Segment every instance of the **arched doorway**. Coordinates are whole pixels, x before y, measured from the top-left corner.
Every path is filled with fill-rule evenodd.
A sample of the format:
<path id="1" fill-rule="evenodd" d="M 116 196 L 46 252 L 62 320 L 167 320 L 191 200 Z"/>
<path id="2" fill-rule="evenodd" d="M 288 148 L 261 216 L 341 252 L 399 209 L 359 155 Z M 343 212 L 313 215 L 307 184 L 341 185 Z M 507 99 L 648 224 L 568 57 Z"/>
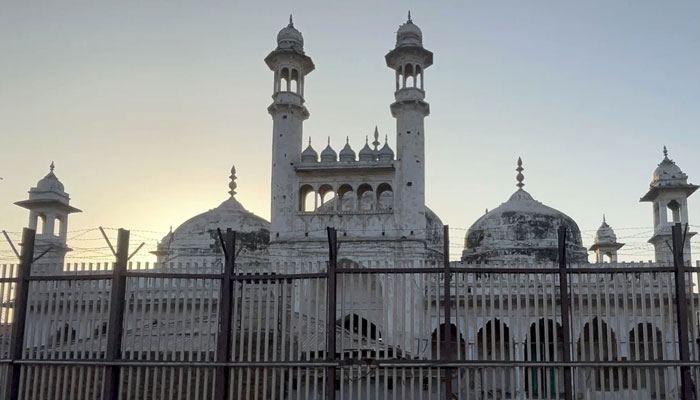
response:
<path id="1" fill-rule="evenodd" d="M 537 322 L 532 324 L 530 328 L 526 339 L 525 354 L 525 361 L 563 361 L 563 331 L 561 325 L 550 319 L 541 319 Z M 526 370 L 526 380 L 525 385 L 529 398 L 558 398 L 559 393 L 563 392 L 563 378 L 555 367 L 533 367 Z"/>

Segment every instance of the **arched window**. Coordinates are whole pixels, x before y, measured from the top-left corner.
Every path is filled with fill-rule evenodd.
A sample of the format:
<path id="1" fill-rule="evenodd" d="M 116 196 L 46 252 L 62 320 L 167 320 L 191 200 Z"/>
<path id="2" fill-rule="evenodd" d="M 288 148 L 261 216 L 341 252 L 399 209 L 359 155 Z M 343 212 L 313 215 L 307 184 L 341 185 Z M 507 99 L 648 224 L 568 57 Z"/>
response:
<path id="1" fill-rule="evenodd" d="M 583 331 L 578 341 L 577 350 L 578 360 L 585 361 L 614 361 L 618 359 L 617 346 L 617 340 L 613 331 L 606 322 L 595 317 L 591 322 L 585 324 Z M 584 375 L 582 378 L 587 387 L 594 387 L 598 390 L 608 391 L 613 390 L 619 390 L 620 386 L 620 368 L 600 367 L 602 368 L 589 368 L 580 370 Z"/>
<path id="2" fill-rule="evenodd" d="M 334 203 L 334 191 L 332 186 L 328 184 L 324 184 L 319 188 L 318 193 L 320 202 L 319 203 L 319 210 L 327 211 L 331 211 Z"/>
<path id="3" fill-rule="evenodd" d="M 280 75 L 280 83 L 279 85 L 280 91 L 289 91 L 290 79 L 290 74 L 289 69 L 285 67 L 286 68 L 282 68 Z"/>
<path id="4" fill-rule="evenodd" d="M 357 195 L 359 207 L 359 210 L 364 211 L 370 211 L 375 209 L 375 200 L 372 187 L 368 184 L 364 183 L 359 186 L 357 191 Z"/>
<path id="5" fill-rule="evenodd" d="M 377 191 L 377 209 L 382 210 L 393 210 L 393 193 L 391 185 L 387 183 L 383 183 L 378 186 Z"/>
<path id="6" fill-rule="evenodd" d="M 294 69 L 292 69 L 291 74 L 289 91 L 299 94 L 299 75 L 298 70 Z"/>
<path id="7" fill-rule="evenodd" d="M 353 188 L 348 184 L 344 184 L 339 187 L 337 196 L 338 196 L 339 205 L 338 210 L 341 211 L 351 211 L 355 209 L 356 199 L 353 195 Z"/>
<path id="8" fill-rule="evenodd" d="M 423 87 L 423 71 L 421 67 L 417 65 L 415 69 L 415 87 L 419 87 L 422 91 Z"/>
<path id="9" fill-rule="evenodd" d="M 315 200 L 316 193 L 311 185 L 303 185 L 299 191 L 299 197 L 300 201 L 299 210 L 303 212 L 311 212 L 315 211 L 316 205 L 316 198 Z"/>
<path id="10" fill-rule="evenodd" d="M 407 64 L 406 63 L 405 68 L 404 87 L 415 87 L 415 80 L 414 69 L 412 64 Z"/>
<path id="11" fill-rule="evenodd" d="M 525 361 L 542 361 L 546 362 L 557 361 L 563 361 L 563 331 L 561 326 L 552 320 L 540 319 L 538 323 L 533 323 L 530 328 L 526 341 L 525 352 Z M 530 398 L 558 398 L 559 394 L 563 393 L 564 387 L 563 377 L 555 367 L 533 367 L 526 370 L 526 379 L 525 386 Z"/>
<path id="12" fill-rule="evenodd" d="M 659 361 L 664 360 L 664 344 L 661 331 L 653 326 L 651 323 L 639 323 L 635 328 L 630 331 L 628 340 L 630 351 L 630 359 L 633 361 Z M 650 399 L 659 399 L 666 398 L 665 387 L 665 377 L 666 369 L 662 368 L 655 369 L 649 368 L 636 369 L 631 372 L 631 388 L 637 390 L 645 388 L 651 396 Z"/>
<path id="13" fill-rule="evenodd" d="M 511 359 L 511 347 L 510 328 L 498 318 L 487 322 L 485 326 L 478 331 L 476 343 L 478 358 L 479 360 L 502 361 L 507 361 Z M 507 369 L 495 367 L 480 369 L 476 378 L 483 382 L 482 389 L 484 390 L 488 389 L 490 395 L 494 398 L 514 398 L 515 392 L 511 380 L 511 375 Z"/>

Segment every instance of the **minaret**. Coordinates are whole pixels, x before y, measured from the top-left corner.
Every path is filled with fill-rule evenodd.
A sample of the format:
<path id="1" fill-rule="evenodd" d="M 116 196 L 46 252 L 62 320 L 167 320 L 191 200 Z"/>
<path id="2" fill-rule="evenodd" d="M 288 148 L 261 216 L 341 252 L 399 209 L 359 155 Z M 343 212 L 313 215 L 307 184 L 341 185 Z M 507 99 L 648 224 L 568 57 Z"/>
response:
<path id="1" fill-rule="evenodd" d="M 605 216 L 603 214 L 603 222 L 597 231 L 594 239 L 594 243 L 589 250 L 595 253 L 596 259 L 596 263 L 604 263 L 606 255 L 611 263 L 616 263 L 618 260 L 617 255 L 617 251 L 624 246 L 624 243 L 617 243 L 617 237 L 612 228 L 607 224 Z"/>
<path id="2" fill-rule="evenodd" d="M 673 265 L 673 255 L 669 246 L 673 243 L 672 238 L 671 227 L 676 223 L 681 223 L 685 229 L 688 219 L 688 205 L 687 198 L 698 189 L 697 185 L 689 184 L 687 175 L 668 157 L 668 152 L 665 146 L 663 150 L 664 158 L 655 170 L 651 181 L 649 190 L 639 201 L 644 202 L 651 202 L 653 207 L 654 233 L 648 242 L 654 245 L 656 262 L 668 265 Z M 691 263 L 691 254 L 690 239 L 697 233 L 687 232 L 683 254 L 685 264 Z"/>
<path id="3" fill-rule="evenodd" d="M 33 187 L 29 191 L 29 199 L 14 203 L 30 211 L 28 227 L 36 231 L 36 235 L 34 253 L 36 257 L 47 251 L 37 263 L 41 267 L 33 268 L 33 272 L 61 272 L 66 253 L 72 250 L 67 246 L 68 214 L 82 211 L 71 206 L 69 195 L 64 191 L 64 187 L 54 173 L 54 162 L 50 166 L 50 172 Z"/>
<path id="4" fill-rule="evenodd" d="M 310 115 L 304 104 L 304 90 L 305 76 L 315 68 L 312 59 L 304 54 L 302 34 L 294 27 L 291 14 L 289 24 L 277 34 L 277 47 L 264 60 L 274 74 L 273 103 L 267 108 L 273 120 L 273 138 L 271 188 L 271 242 L 289 237 L 299 202 L 295 181 L 296 177 L 294 168 L 301 160 L 303 123 Z"/>
<path id="5" fill-rule="evenodd" d="M 385 56 L 387 66 L 395 70 L 395 101 L 391 106 L 392 116 L 396 118 L 397 134 L 397 187 L 396 193 L 398 206 L 396 210 L 402 235 L 408 237 L 420 237 L 425 231 L 425 156 L 424 145 L 425 141 L 424 118 L 429 115 L 429 105 L 425 101 L 424 72 L 433 62 L 433 53 L 423 48 L 421 30 L 413 23 L 409 12 L 407 21 L 398 28 L 395 48 Z"/>

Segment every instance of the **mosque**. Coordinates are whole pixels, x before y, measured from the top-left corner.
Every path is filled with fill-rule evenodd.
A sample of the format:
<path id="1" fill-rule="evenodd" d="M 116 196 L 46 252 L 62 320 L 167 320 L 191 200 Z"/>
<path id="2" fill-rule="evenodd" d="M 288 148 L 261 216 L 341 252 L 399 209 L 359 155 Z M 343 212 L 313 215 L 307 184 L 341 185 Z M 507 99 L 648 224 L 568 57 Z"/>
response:
<path id="1" fill-rule="evenodd" d="M 292 21 L 278 32 L 276 46 L 264 60 L 273 75 L 272 104 L 267 108 L 272 120 L 271 218 L 270 222 L 250 212 L 236 199 L 236 169 L 231 170 L 228 197 L 217 207 L 193 217 L 166 235 L 153 253 L 163 266 L 173 261 L 187 262 L 222 253 L 216 228 L 230 228 L 239 233 L 240 251 L 237 260 L 249 272 L 259 268 L 272 269 L 291 260 L 328 259 L 327 227 L 336 227 L 343 260 L 357 268 L 371 268 L 376 265 L 398 265 L 405 260 L 418 260 L 414 266 L 439 265 L 443 258 L 443 220 L 426 205 L 425 145 L 430 136 L 423 122 L 430 113 L 424 75 L 433 62 L 433 53 L 423 46 L 423 33 L 410 17 L 397 29 L 395 47 L 385 55 L 386 66 L 395 72 L 394 100 L 389 109 L 396 122 L 395 143 L 390 144 L 377 130 L 363 138 L 364 144 L 357 153 L 347 139 L 338 152 L 329 141 L 321 144 L 304 141 L 303 124 L 311 115 L 305 104 L 305 81 L 316 66 L 304 49 L 304 38 Z M 504 202 L 478 218 L 466 232 L 461 260 L 452 262 L 455 266 L 484 265 L 552 266 L 558 259 L 558 227 L 567 227 L 566 258 L 573 264 L 600 266 L 605 262 L 618 265 L 617 251 L 624 246 L 604 219 L 590 248 L 584 247 L 577 222 L 564 213 L 542 203 L 524 189 L 523 162 L 517 159 L 516 191 Z M 453 328 L 458 334 L 464 358 L 507 360 L 532 359 L 533 350 L 548 353 L 536 359 L 557 359 L 547 345 L 528 345 L 534 340 L 530 332 L 558 337 L 561 321 L 545 321 L 548 307 L 556 305 L 555 294 L 532 293 L 535 311 L 494 309 L 499 319 L 488 319 L 494 297 L 503 295 L 492 281 L 456 282 L 456 308 Z M 404 322 L 404 308 L 397 307 L 397 285 L 388 278 L 378 278 L 342 305 L 356 310 L 340 324 L 351 343 L 347 354 L 361 354 L 366 346 L 402 348 L 402 353 L 415 358 L 435 357 L 435 334 L 439 335 L 441 314 L 434 307 L 422 306 L 430 295 L 427 287 L 410 306 L 417 319 Z M 645 344 L 662 353 L 672 352 L 672 316 L 652 302 L 647 315 L 634 323 L 622 308 L 573 322 L 573 337 L 581 360 L 610 360 L 619 357 L 635 357 L 630 335 L 642 322 L 654 332 L 654 342 Z M 673 256 L 666 243 L 671 241 L 671 226 L 676 223 L 688 224 L 688 199 L 698 188 L 663 149 L 663 158 L 654 171 L 650 185 L 639 201 L 652 203 L 653 233 L 649 241 L 654 247 L 656 265 L 672 265 Z M 65 240 L 69 214 L 81 211 L 72 205 L 53 168 L 29 193 L 29 199 L 15 203 L 29 210 L 29 228 L 39 229 L 36 253 L 42 253 L 50 246 L 55 250 L 46 255 L 61 264 L 69 248 Z M 516 393 L 533 393 L 532 378 L 512 376 L 495 379 L 487 398 L 516 398 Z M 595 390 L 607 386 L 613 391 L 624 386 L 622 377 L 591 377 L 582 373 L 576 379 Z M 648 398 L 670 398 L 677 385 L 665 373 L 657 389 L 645 388 Z M 605 340 L 617 343 L 604 352 L 586 352 L 586 341 L 604 341 L 590 332 L 595 328 L 606 333 Z M 324 344 L 309 338 L 294 337 L 301 352 L 313 355 Z M 463 377 L 469 390 L 483 393 L 489 379 L 488 367 L 477 384 L 474 377 Z M 691 263 L 690 232 L 684 246 L 684 262 Z M 653 291 L 659 281 L 630 282 Z M 538 390 L 560 391 L 559 382 Z M 373 329 L 353 329 L 351 325 L 364 324 Z M 588 264 L 588 252 L 594 253 L 595 263 Z M 298 313 L 305 309 L 302 303 L 294 303 Z M 499 340 L 483 344 L 488 335 Z M 526 283 L 513 280 L 513 288 Z M 433 347 L 415 344 L 433 342 Z M 557 353 L 556 338 L 552 351 Z"/>

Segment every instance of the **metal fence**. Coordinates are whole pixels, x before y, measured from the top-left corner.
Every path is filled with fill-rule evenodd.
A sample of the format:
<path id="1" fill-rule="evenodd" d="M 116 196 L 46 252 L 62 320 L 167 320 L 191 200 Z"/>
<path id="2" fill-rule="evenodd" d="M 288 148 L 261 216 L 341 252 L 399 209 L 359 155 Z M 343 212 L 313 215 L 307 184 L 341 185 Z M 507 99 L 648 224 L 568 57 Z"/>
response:
<path id="1" fill-rule="evenodd" d="M 674 227 L 675 265 L 635 264 L 569 265 L 566 261 L 565 232 L 560 232 L 560 261 L 558 265 L 474 265 L 424 260 L 339 260 L 336 232 L 329 227 L 329 258 L 286 260 L 252 268 L 235 264 L 235 233 L 230 230 L 220 236 L 225 256 L 196 262 L 155 265 L 128 262 L 129 231 L 120 230 L 114 263 L 72 264 L 55 268 L 37 265 L 32 255 L 34 231 L 24 230 L 21 263 L 0 268 L 0 399 L 574 399 L 697 399 L 700 362 L 699 302 L 694 284 L 700 276 L 700 269 L 682 265 L 680 226 Z M 445 251 L 450 247 L 445 228 Z"/>

